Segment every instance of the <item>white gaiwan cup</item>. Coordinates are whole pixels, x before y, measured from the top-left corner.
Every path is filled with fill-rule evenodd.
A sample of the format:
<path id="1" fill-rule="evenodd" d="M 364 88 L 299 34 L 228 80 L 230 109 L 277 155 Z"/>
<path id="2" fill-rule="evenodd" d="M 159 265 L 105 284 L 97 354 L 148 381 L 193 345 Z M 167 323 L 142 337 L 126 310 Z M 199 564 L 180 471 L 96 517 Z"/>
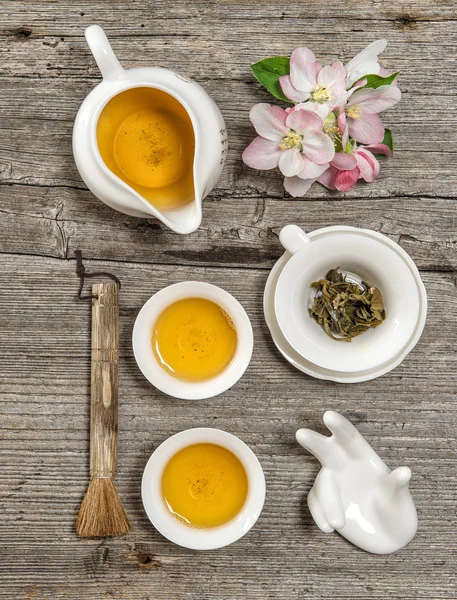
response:
<path id="1" fill-rule="evenodd" d="M 360 235 L 357 228 L 342 227 L 341 232 L 333 231 L 323 238 L 312 240 L 297 225 L 288 225 L 280 231 L 280 240 L 285 249 L 292 254 L 280 275 L 275 292 L 274 305 L 279 326 L 286 340 L 302 357 L 323 368 L 335 371 L 353 373 L 375 368 L 384 364 L 397 355 L 408 342 L 413 334 L 419 317 L 420 302 L 415 280 L 409 268 L 398 254 L 380 240 Z M 381 325 L 362 334 L 349 343 L 331 339 L 309 313 L 316 291 L 309 284 L 324 277 L 329 270 L 337 267 L 351 279 L 357 281 L 357 277 L 380 289 L 383 296 L 386 313 L 386 319 Z"/>
<path id="2" fill-rule="evenodd" d="M 129 215 L 145 218 L 156 217 L 171 229 L 180 234 L 190 233 L 199 227 L 202 217 L 202 201 L 217 183 L 223 168 L 227 152 L 227 134 L 224 120 L 216 104 L 200 85 L 170 70 L 159 67 L 147 67 L 124 69 L 117 59 L 102 28 L 94 24 L 84 31 L 87 42 L 104 79 L 88 95 L 81 106 L 76 117 L 73 132 L 73 152 L 77 168 L 82 178 L 92 193 L 110 207 Z M 178 101 L 188 113 L 194 130 L 195 148 L 193 171 L 194 181 L 194 200 L 180 208 L 166 211 L 158 210 L 142 196 L 110 170 L 103 161 L 96 140 L 96 126 L 102 110 L 113 97 L 127 89 L 150 87 L 167 93 Z"/>
<path id="3" fill-rule="evenodd" d="M 136 361 L 144 376 L 157 388 L 168 395 L 182 399 L 203 399 L 212 397 L 225 391 L 235 384 L 245 372 L 252 356 L 253 346 L 253 335 L 252 328 L 249 318 L 241 305 L 231 294 L 216 286 L 204 282 L 188 281 L 171 285 L 154 294 L 144 305 L 137 316 L 133 330 L 133 349 Z M 168 373 L 158 362 L 154 354 L 151 343 L 153 326 L 159 316 L 167 306 L 182 299 L 194 297 L 204 298 L 217 304 L 227 313 L 235 327 L 237 334 L 237 347 L 232 361 L 227 368 L 218 375 L 210 379 L 202 381 L 185 381 L 177 378 Z"/>
<path id="4" fill-rule="evenodd" d="M 142 500 L 147 516 L 158 531 L 169 540 L 183 547 L 198 550 L 209 550 L 227 546 L 245 535 L 253 526 L 261 514 L 265 498 L 265 480 L 262 468 L 256 456 L 246 444 L 232 434 L 214 428 L 196 428 L 181 432 L 169 438 L 158 447 L 151 456 L 144 470 L 142 481 Z M 188 526 L 176 519 L 167 508 L 161 490 L 161 482 L 164 469 L 171 458 L 180 450 L 188 446 L 201 443 L 215 444 L 223 447 L 232 452 L 240 461 L 245 469 L 248 480 L 248 494 L 244 505 L 239 513 L 229 522 L 217 527 L 199 529 Z"/>

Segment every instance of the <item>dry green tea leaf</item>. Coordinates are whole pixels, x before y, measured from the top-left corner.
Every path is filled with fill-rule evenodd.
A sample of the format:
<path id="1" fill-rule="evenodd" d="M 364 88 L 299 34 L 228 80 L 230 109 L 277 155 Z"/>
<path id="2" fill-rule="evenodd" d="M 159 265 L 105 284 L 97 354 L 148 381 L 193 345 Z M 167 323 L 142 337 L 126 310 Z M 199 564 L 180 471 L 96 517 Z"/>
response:
<path id="1" fill-rule="evenodd" d="M 346 280 L 346 276 L 339 272 L 339 267 L 329 270 L 324 279 L 311 283 L 311 287 L 317 290 L 312 306 L 309 310 L 309 314 L 322 326 L 329 337 L 337 341 L 345 341 L 349 342 L 355 337 L 381 324 L 386 317 L 382 295 L 379 289 L 370 285 L 363 281 L 360 285 Z"/>

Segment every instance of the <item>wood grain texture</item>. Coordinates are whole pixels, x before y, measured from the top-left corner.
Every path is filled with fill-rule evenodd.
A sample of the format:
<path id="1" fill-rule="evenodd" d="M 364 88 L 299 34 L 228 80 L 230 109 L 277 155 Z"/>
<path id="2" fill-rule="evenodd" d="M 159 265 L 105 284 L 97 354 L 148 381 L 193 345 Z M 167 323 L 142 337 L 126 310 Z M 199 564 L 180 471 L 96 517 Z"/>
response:
<path id="1" fill-rule="evenodd" d="M 448 600 L 456 598 L 457 531 L 457 401 L 456 188 L 457 136 L 455 100 L 457 69 L 457 5 L 451 0 L 382 0 L 274 1 L 118 0 L 8 0 L 0 10 L 0 333 L 0 598 L 7 600 L 312 600 Z M 204 202 L 204 222 L 191 236 L 180 237 L 153 220 L 135 219 L 112 211 L 92 196 L 78 175 L 71 153 L 71 129 L 79 104 L 100 79 L 83 37 L 83 28 L 95 22 L 102 24 L 124 66 L 163 65 L 196 78 L 216 100 L 228 124 L 229 156 L 220 184 Z M 263 318 L 262 295 L 269 270 L 281 253 L 277 232 L 292 221 L 309 230 L 338 223 L 376 229 L 399 243 L 416 261 L 428 292 L 429 310 L 425 332 L 417 347 L 397 369 L 380 379 L 357 385 L 343 386 L 306 377 L 283 360 L 272 341 Z M 323 60 L 346 59 L 381 36 L 390 40 L 382 62 L 401 71 L 402 102 L 382 116 L 397 141 L 395 159 L 382 161 L 381 177 L 372 185 L 360 184 L 346 194 L 331 194 L 316 184 L 305 199 L 288 199 L 277 172 L 254 172 L 242 164 L 239 155 L 253 136 L 247 114 L 252 103 L 271 100 L 251 76 L 248 65 L 266 56 L 289 53 L 298 45 L 309 45 Z M 141 473 L 153 449 L 172 433 L 194 426 L 215 426 L 240 436 L 255 451 L 265 471 L 268 492 L 264 510 L 254 529 L 238 543 L 216 552 L 192 552 L 167 543 L 148 522 L 140 501 Z M 165 397 L 142 377 L 132 354 L 131 333 L 136 314 L 149 296 L 170 283 L 196 278 L 224 287 L 242 302 L 253 324 L 255 343 L 253 358 L 245 375 L 231 390 L 211 400 L 188 402 Z M 321 415 L 328 408 L 340 411 L 357 426 L 391 468 L 405 464 L 413 470 L 412 489 L 421 522 L 416 538 L 407 548 L 392 556 L 374 556 L 355 549 L 337 534 L 323 535 L 313 523 L 304 501 L 319 467 L 315 459 L 296 444 L 293 432 L 302 425 L 324 432 Z M 121 278 L 119 346 L 119 473 L 116 484 L 134 529 L 125 539 L 79 540 L 72 525 L 89 479 L 89 437 L 91 361 L 91 320 L 89 304 L 77 301 L 74 250 L 79 247 L 87 258 L 87 269 L 111 271 Z"/>

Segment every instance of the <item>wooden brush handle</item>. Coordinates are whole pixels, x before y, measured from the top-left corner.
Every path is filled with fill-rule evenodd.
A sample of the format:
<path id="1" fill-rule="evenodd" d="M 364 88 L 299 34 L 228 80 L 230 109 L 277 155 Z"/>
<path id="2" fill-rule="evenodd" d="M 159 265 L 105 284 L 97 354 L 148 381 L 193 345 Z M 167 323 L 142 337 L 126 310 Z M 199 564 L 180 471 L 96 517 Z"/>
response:
<path id="1" fill-rule="evenodd" d="M 92 478 L 103 477 L 113 477 L 117 474 L 118 444 L 118 359 L 119 287 L 116 283 L 93 284 L 92 294 L 98 297 L 92 299 L 92 344 L 91 367 L 91 407 L 90 430 L 90 470 Z"/>

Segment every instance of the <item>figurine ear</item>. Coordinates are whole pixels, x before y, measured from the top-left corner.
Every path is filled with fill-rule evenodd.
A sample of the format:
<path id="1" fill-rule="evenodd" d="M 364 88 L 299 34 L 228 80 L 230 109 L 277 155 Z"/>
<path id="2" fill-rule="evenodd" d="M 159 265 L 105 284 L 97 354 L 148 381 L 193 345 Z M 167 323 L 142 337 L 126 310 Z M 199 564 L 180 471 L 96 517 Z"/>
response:
<path id="1" fill-rule="evenodd" d="M 322 465 L 328 463 L 329 451 L 329 438 L 309 429 L 301 429 L 296 432 L 297 442 L 316 457 Z"/>
<path id="2" fill-rule="evenodd" d="M 350 442 L 355 438 L 361 435 L 351 422 L 342 415 L 334 411 L 325 411 L 323 418 L 324 423 L 340 443 Z"/>
<path id="3" fill-rule="evenodd" d="M 409 482 L 411 478 L 411 471 L 409 467 L 399 467 L 387 475 L 379 481 L 379 492 L 378 501 L 384 505 L 393 499 L 398 491 L 407 490 Z"/>
<path id="4" fill-rule="evenodd" d="M 412 475 L 410 467 L 398 467 L 388 475 L 388 479 L 392 481 L 394 489 L 398 489 L 408 486 Z"/>

